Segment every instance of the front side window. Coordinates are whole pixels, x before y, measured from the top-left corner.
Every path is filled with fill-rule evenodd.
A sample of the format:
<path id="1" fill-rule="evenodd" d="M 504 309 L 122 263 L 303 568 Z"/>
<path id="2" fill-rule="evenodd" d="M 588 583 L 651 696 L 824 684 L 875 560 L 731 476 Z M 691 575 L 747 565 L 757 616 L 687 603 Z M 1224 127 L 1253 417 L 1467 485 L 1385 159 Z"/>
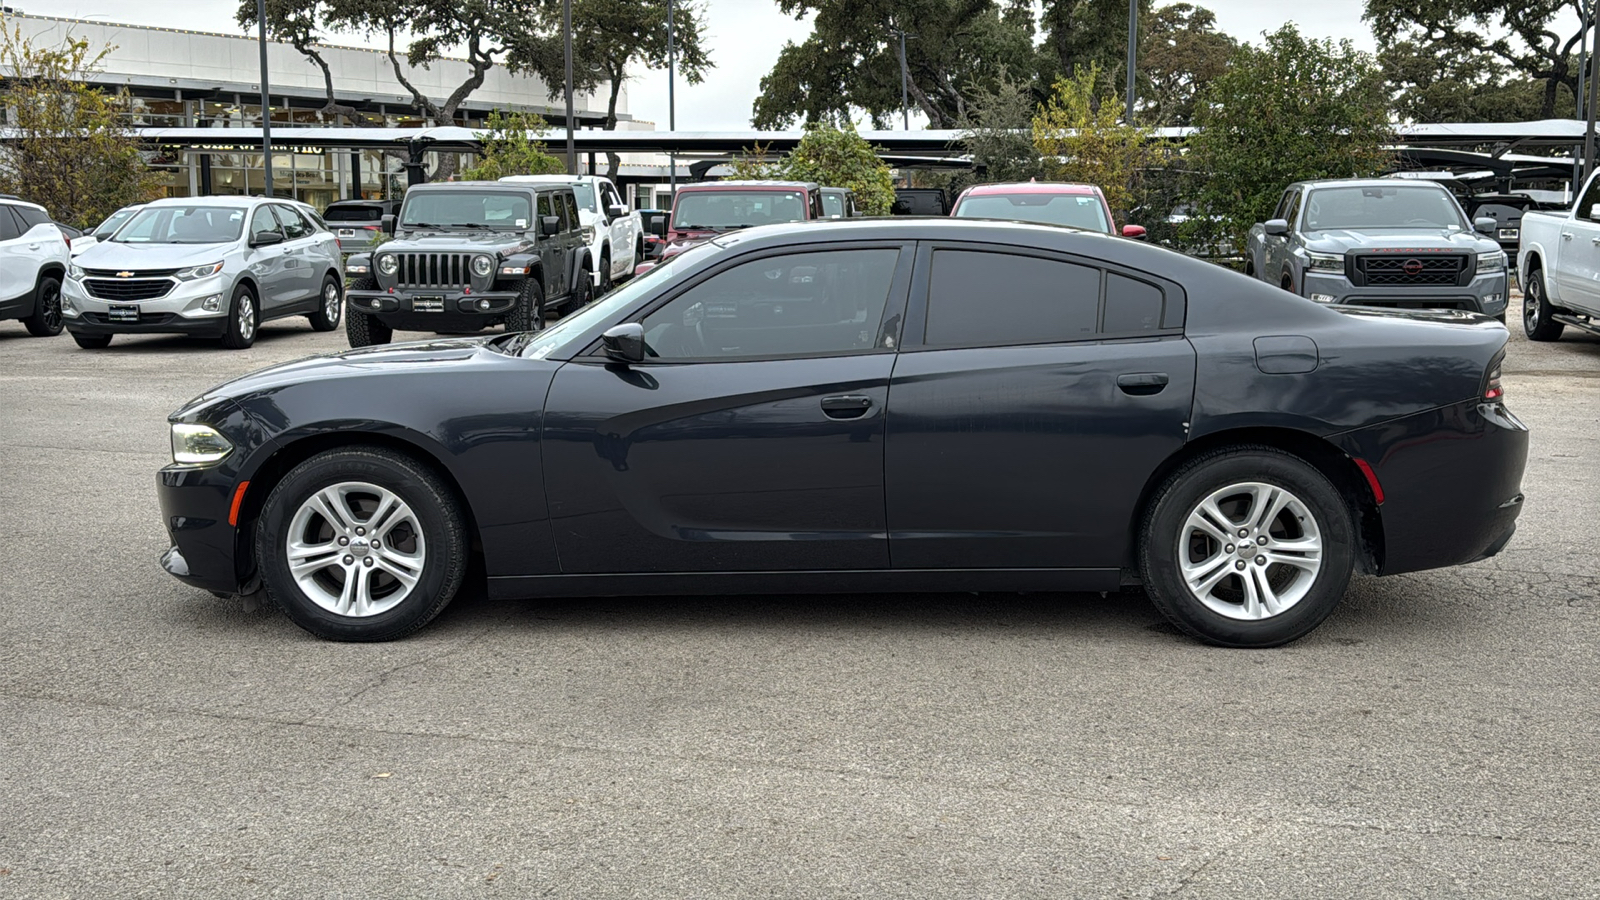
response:
<path id="1" fill-rule="evenodd" d="M 679 231 L 726 230 L 769 224 L 801 221 L 806 218 L 807 198 L 805 192 L 776 190 L 756 191 L 712 191 L 679 192 L 673 213 L 672 228 Z"/>
<path id="2" fill-rule="evenodd" d="M 600 211 L 597 204 L 597 196 L 591 184 L 583 182 L 577 182 L 572 185 L 575 200 L 578 207 L 596 212 Z"/>
<path id="3" fill-rule="evenodd" d="M 1096 195 L 1082 194 L 1017 193 L 1013 194 L 985 194 L 963 198 L 956 212 L 956 217 L 1010 220 L 1065 226 L 1104 233 L 1112 231 L 1100 200 Z"/>
<path id="4" fill-rule="evenodd" d="M 688 290 L 642 320 L 649 352 L 665 360 L 824 356 L 874 350 L 879 344 L 879 331 L 900 251 L 893 249 L 863 249 L 773 256 L 733 266 Z"/>
<path id="5" fill-rule="evenodd" d="M 400 225 L 411 228 L 527 229 L 532 215 L 532 199 L 524 193 L 498 190 L 460 191 L 414 192 L 406 196 L 400 218 Z"/>
<path id="6" fill-rule="evenodd" d="M 1600 221 L 1600 178 L 1594 178 L 1578 203 L 1578 217 L 1592 221 Z"/>
<path id="7" fill-rule="evenodd" d="M 267 234 L 274 233 L 281 233 L 279 224 L 269 206 L 262 206 L 257 208 L 251 219 L 250 232 L 252 242 Z"/>
<path id="8" fill-rule="evenodd" d="M 225 243 L 238 240 L 244 228 L 246 212 L 245 208 L 192 205 L 147 207 L 140 210 L 111 238 L 111 242 L 147 244 L 192 244 Z M 276 223 L 268 212 L 264 220 L 272 224 L 268 230 L 276 230 Z M 264 207 L 258 209 L 258 214 L 266 211 Z"/>
<path id="9" fill-rule="evenodd" d="M 1321 187 L 1309 193 L 1305 203 L 1304 231 L 1344 229 L 1406 228 L 1468 230 L 1459 206 L 1449 193 L 1438 187 L 1417 185 L 1373 186 Z"/>
<path id="10" fill-rule="evenodd" d="M 1100 301 L 1100 269 L 1036 257 L 994 252 L 940 249 L 932 253 L 924 344 L 930 347 L 970 347 L 1057 343 L 1095 337 Z"/>
<path id="11" fill-rule="evenodd" d="M 558 215 L 553 210 L 551 202 L 552 193 L 541 193 L 537 195 L 537 214 L 541 223 L 546 216 Z"/>

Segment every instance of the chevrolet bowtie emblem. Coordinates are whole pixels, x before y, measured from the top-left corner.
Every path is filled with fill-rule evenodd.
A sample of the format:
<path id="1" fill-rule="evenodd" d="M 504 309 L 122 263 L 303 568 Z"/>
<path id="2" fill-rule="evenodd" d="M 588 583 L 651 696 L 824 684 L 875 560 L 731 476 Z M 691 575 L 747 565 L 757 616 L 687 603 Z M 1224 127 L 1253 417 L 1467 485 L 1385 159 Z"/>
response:
<path id="1" fill-rule="evenodd" d="M 135 273 L 131 271 L 121 271 L 116 273 L 116 276 L 120 278 L 127 278 L 132 277 Z"/>

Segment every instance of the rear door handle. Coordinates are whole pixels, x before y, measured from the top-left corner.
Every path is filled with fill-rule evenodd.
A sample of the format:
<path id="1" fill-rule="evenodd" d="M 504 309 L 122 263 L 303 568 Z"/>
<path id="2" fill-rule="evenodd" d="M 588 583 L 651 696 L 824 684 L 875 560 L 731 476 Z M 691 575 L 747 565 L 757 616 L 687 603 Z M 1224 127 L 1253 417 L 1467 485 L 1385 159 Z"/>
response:
<path id="1" fill-rule="evenodd" d="M 865 414 L 873 404 L 871 398 L 864 395 L 839 395 L 826 397 L 821 400 L 821 407 L 828 417 L 843 419 L 860 417 Z"/>
<path id="2" fill-rule="evenodd" d="M 1125 393 L 1136 396 L 1151 395 L 1161 392 L 1170 381 L 1169 376 L 1165 373 L 1135 373 L 1118 376 L 1117 383 L 1120 389 Z"/>

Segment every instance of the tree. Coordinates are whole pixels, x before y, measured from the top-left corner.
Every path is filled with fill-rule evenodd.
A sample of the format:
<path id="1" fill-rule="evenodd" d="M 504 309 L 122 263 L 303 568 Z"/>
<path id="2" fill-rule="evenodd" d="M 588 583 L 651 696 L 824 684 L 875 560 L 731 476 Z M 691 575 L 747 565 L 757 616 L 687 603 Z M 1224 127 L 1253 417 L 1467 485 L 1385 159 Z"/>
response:
<path id="1" fill-rule="evenodd" d="M 1576 112 L 1571 105 L 1557 113 L 1563 85 L 1569 96 L 1575 96 L 1578 76 L 1575 55 L 1583 30 L 1594 23 L 1579 24 L 1581 0 L 1366 0 L 1365 19 L 1370 22 L 1381 48 L 1387 49 L 1402 41 L 1410 41 L 1423 55 L 1439 60 L 1480 60 L 1488 64 L 1508 67 L 1510 71 L 1537 81 L 1544 94 L 1538 108 L 1539 119 Z"/>
<path id="2" fill-rule="evenodd" d="M 906 30 L 907 89 L 911 105 L 922 112 L 932 128 L 947 128 L 959 120 L 965 106 L 965 91 L 975 84 L 990 86 L 1002 72 L 1028 79 L 1034 68 L 1032 9 L 1027 0 L 1008 0 L 1003 7 L 998 0 L 882 0 L 868 4 L 855 0 L 777 0 L 782 11 L 798 18 L 814 12 L 813 32 L 803 43 L 787 43 L 769 74 L 761 80 L 761 93 L 754 104 L 753 123 L 757 128 L 787 128 L 797 121 L 843 125 L 863 111 L 880 128 L 902 111 L 898 27 Z"/>
<path id="3" fill-rule="evenodd" d="M 1104 71 L 1108 82 L 1113 85 L 1125 83 L 1128 30 L 1128 0 L 1044 0 L 1040 19 L 1043 38 L 1039 53 L 1038 72 L 1041 86 L 1055 86 L 1063 77 L 1070 78 L 1077 70 L 1097 67 Z M 1140 22 L 1147 22 L 1150 16 L 1151 0 L 1139 0 Z"/>
<path id="4" fill-rule="evenodd" d="M 1032 121 L 1033 142 L 1044 161 L 1045 172 L 1054 180 L 1092 184 L 1101 188 L 1114 213 L 1123 220 L 1134 207 L 1144 170 L 1150 161 L 1150 135 L 1148 130 L 1124 122 L 1124 102 L 1114 93 L 1097 64 L 1057 81 L 1053 94 Z"/>
<path id="5" fill-rule="evenodd" d="M 614 129 L 618 121 L 617 105 L 630 68 L 641 63 L 651 70 L 668 66 L 667 29 L 668 0 L 572 0 L 574 91 L 591 92 L 604 83 L 609 87 L 605 128 Z M 561 95 L 565 81 L 561 0 L 543 0 L 542 30 L 528 32 L 515 41 L 508 61 L 515 66 L 538 73 L 550 87 L 551 98 Z M 702 44 L 705 15 L 693 2 L 679 0 L 672 14 L 677 71 L 689 84 L 700 84 L 706 70 L 714 66 Z M 616 153 L 608 153 L 608 177 L 615 180 L 621 160 Z"/>
<path id="6" fill-rule="evenodd" d="M 1159 8 L 1146 15 L 1141 23 L 1138 65 L 1140 120 L 1150 124 L 1164 126 L 1187 126 L 1193 123 L 1195 99 L 1204 88 L 1223 73 L 1238 44 L 1231 36 L 1216 30 L 1214 12 L 1186 1 Z"/>
<path id="7" fill-rule="evenodd" d="M 0 193 L 12 193 L 45 207 L 55 219 L 82 228 L 90 228 L 121 207 L 154 199 L 160 189 L 143 156 L 136 137 L 122 123 L 118 115 L 129 107 L 127 95 L 109 96 L 87 84 L 113 46 L 93 47 L 68 33 L 59 45 L 43 46 L 25 37 L 0 17 L 0 72 L 0 92 L 11 106 L 14 140 L 0 146 Z"/>
<path id="8" fill-rule="evenodd" d="M 329 6 L 322 0 L 266 0 L 265 7 L 268 37 L 274 40 L 289 44 L 319 68 L 323 76 L 326 100 L 322 111 L 325 116 L 344 118 L 353 125 L 365 124 L 365 119 L 355 108 L 336 101 L 333 75 L 330 66 L 322 54 L 319 45 L 323 40 L 322 25 L 329 17 Z M 257 26 L 257 0 L 241 0 L 235 19 L 242 28 L 251 29 Z"/>
<path id="9" fill-rule="evenodd" d="M 878 151 L 848 124 L 839 128 L 813 122 L 806 127 L 806 133 L 791 152 L 776 160 L 772 159 L 768 148 L 758 144 L 732 161 L 733 177 L 737 179 L 772 179 L 814 182 L 824 186 L 848 188 L 854 192 L 857 207 L 867 216 L 889 215 L 894 201 L 894 184 L 889 168 L 882 160 Z"/>
<path id="10" fill-rule="evenodd" d="M 1031 131 L 1037 108 L 1031 88 L 1027 83 L 1002 75 L 991 89 L 977 84 L 969 90 L 965 111 L 958 124 L 962 131 L 960 141 L 963 149 L 971 156 L 974 169 L 973 176 L 956 180 L 971 183 L 1024 181 L 1044 174 L 1042 160 L 1033 140 Z M 957 183 L 950 186 L 958 191 L 964 185 Z"/>
<path id="11" fill-rule="evenodd" d="M 482 143 L 484 148 L 476 165 L 461 172 L 462 179 L 494 181 L 506 176 L 519 175 L 561 174 L 566 172 L 566 164 L 562 159 L 548 153 L 541 138 L 546 129 L 546 123 L 539 115 L 528 113 L 505 113 L 495 110 L 488 117 Z"/>
<path id="12" fill-rule="evenodd" d="M 1355 50 L 1349 41 L 1307 40 L 1291 23 L 1266 36 L 1263 47 L 1242 46 L 1234 55 L 1226 72 L 1209 85 L 1196 109 L 1196 133 L 1189 141 L 1189 163 L 1195 172 L 1194 203 L 1198 214 L 1190 219 L 1186 239 L 1210 244 L 1228 242 L 1240 247 L 1251 224 L 1268 218 L 1286 185 L 1302 179 L 1373 176 L 1383 171 L 1393 158 L 1383 145 L 1392 137 L 1382 76 L 1371 56 Z"/>
<path id="13" fill-rule="evenodd" d="M 1535 120 L 1547 117 L 1544 110 L 1545 91 L 1540 81 L 1516 73 L 1512 67 L 1488 54 L 1460 55 L 1437 52 L 1426 45 L 1405 39 L 1383 49 L 1378 57 L 1396 115 L 1403 121 L 1424 123 L 1445 122 L 1510 122 Z M 1576 110 L 1576 103 L 1569 88 L 1560 85 L 1556 100 L 1556 110 Z"/>

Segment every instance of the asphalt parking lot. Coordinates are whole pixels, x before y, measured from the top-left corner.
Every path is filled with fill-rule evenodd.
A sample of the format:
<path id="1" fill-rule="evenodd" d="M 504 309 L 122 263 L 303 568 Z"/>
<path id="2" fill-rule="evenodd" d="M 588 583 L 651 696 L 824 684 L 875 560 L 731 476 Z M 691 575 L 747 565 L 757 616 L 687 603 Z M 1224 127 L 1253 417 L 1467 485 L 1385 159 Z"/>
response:
<path id="1" fill-rule="evenodd" d="M 165 547 L 152 474 L 169 459 L 165 414 L 215 382 L 275 362 L 344 348 L 344 334 L 270 322 L 248 352 L 175 337 L 118 338 L 107 352 L 80 351 L 68 337 L 33 339 L 14 321 L 0 329 L 0 897 L 1109 897 L 1600 896 L 1600 569 L 1600 337 L 1533 346 L 1514 333 L 1506 368 L 1509 403 L 1533 431 L 1521 530 L 1502 557 L 1463 568 L 1382 579 L 1358 577 L 1341 609 L 1311 637 L 1279 651 L 1217 651 L 1179 637 L 1141 595 L 960 595 L 597 600 L 496 603 L 467 596 L 414 639 L 387 645 L 331 645 L 302 634 L 272 607 L 217 599 L 168 578 L 155 561 Z"/>

